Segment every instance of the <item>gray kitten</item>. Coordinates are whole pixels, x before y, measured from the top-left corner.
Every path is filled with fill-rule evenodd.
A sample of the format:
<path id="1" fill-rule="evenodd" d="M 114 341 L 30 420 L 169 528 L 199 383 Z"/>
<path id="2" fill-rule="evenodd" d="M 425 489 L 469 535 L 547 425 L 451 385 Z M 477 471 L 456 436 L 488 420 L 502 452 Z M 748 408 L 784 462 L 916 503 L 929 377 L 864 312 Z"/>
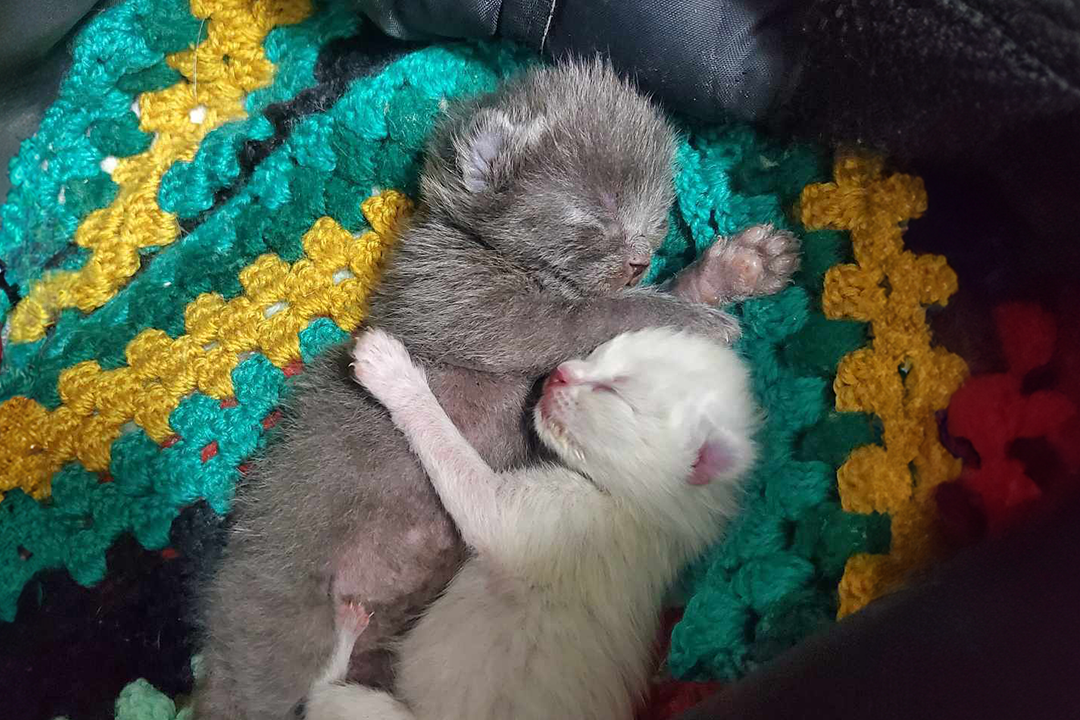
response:
<path id="1" fill-rule="evenodd" d="M 421 180 L 421 202 L 370 302 L 368 321 L 401 339 L 425 367 L 432 391 L 468 441 L 496 472 L 525 465 L 539 452 L 529 429 L 528 407 L 539 378 L 563 360 L 584 354 L 622 332 L 657 326 L 685 327 L 728 342 L 738 335 L 735 319 L 707 305 L 777 290 L 797 266 L 797 241 L 788 234 L 758 226 L 717 244 L 663 289 L 636 287 L 665 233 L 672 196 L 673 132 L 659 111 L 605 65 L 595 61 L 534 70 L 490 95 L 452 108 L 433 136 Z M 464 547 L 425 474 L 385 410 L 351 380 L 349 342 L 307 367 L 292 391 L 280 437 L 257 463 L 238 494 L 233 528 L 220 567 L 203 597 L 205 679 L 197 690 L 196 718 L 261 720 L 287 717 L 330 663 L 335 643 L 335 608 L 342 602 L 361 604 L 372 616 L 353 650 L 350 680 L 388 688 L 392 677 L 388 640 L 399 635 L 445 587 L 464 559 Z"/>

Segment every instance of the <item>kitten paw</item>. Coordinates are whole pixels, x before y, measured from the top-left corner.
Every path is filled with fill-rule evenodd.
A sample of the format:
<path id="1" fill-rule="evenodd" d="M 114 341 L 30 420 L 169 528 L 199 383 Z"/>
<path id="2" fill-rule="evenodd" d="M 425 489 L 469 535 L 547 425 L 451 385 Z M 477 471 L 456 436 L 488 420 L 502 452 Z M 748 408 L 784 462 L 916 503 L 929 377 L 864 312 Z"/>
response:
<path id="1" fill-rule="evenodd" d="M 406 348 L 399 340 L 382 330 L 370 329 L 359 335 L 354 346 L 352 366 L 355 378 L 383 404 L 392 410 L 410 399 L 415 391 L 426 386 L 426 378 L 422 370 L 414 365 Z"/>
<path id="2" fill-rule="evenodd" d="M 369 625 L 372 615 L 354 596 L 344 596 L 338 599 L 336 611 L 336 622 L 340 632 L 351 638 L 354 642 Z"/>
<path id="3" fill-rule="evenodd" d="M 752 226 L 728 239 L 719 238 L 705 253 L 701 261 L 702 284 L 713 291 L 720 302 L 774 294 L 785 286 L 799 266 L 800 241 L 790 232 L 766 224 Z"/>

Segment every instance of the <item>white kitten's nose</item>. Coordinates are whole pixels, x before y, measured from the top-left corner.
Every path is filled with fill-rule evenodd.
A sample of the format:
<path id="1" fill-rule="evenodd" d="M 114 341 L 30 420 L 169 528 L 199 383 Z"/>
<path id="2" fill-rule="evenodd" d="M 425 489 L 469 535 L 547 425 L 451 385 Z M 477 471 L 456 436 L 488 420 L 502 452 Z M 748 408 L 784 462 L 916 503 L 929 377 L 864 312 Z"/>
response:
<path id="1" fill-rule="evenodd" d="M 542 387 L 541 396 L 538 408 L 542 416 L 549 417 L 556 411 L 557 406 L 561 406 L 566 400 L 566 393 L 558 393 L 557 391 L 566 389 L 576 383 L 577 379 L 564 364 L 551 371 L 544 381 Z"/>
<path id="2" fill-rule="evenodd" d="M 549 387 L 567 386 L 574 380 L 569 371 L 562 364 L 549 374 L 546 384 Z"/>

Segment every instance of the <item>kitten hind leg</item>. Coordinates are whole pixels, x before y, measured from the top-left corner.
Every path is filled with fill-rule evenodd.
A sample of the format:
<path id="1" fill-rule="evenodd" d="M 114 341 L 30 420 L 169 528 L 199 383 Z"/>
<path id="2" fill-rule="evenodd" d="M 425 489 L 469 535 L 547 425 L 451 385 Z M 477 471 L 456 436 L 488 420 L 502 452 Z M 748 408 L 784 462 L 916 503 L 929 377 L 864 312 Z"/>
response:
<path id="1" fill-rule="evenodd" d="M 354 596 L 336 597 L 335 626 L 336 635 L 334 649 L 329 661 L 321 676 L 316 680 L 315 685 L 344 681 L 348 672 L 351 654 L 356 641 L 370 623 L 371 615 Z"/>
<path id="2" fill-rule="evenodd" d="M 309 720 L 415 720 L 412 714 L 406 707 L 384 691 L 344 682 L 349 666 L 350 657 L 355 642 L 367 627 L 372 616 L 354 596 L 340 596 L 335 599 L 336 644 L 330 660 L 321 676 L 313 685 L 306 699 L 295 707 L 293 714 L 296 718 L 305 718 Z"/>

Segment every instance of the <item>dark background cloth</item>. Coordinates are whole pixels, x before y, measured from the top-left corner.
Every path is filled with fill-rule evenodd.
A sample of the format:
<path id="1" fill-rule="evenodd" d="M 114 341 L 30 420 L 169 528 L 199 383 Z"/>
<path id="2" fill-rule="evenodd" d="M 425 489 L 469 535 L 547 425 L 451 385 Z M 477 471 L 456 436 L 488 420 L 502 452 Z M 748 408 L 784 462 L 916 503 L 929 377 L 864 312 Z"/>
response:
<path id="1" fill-rule="evenodd" d="M 861 142 L 887 151 L 891 157 L 924 173 L 951 173 L 959 177 L 990 179 L 1003 199 L 1028 223 L 1030 246 L 1032 252 L 1068 256 L 1080 218 L 1080 4 L 1073 0 L 843 0 L 839 2 L 815 2 L 804 20 L 805 54 L 800 85 L 783 112 L 785 125 L 800 134 L 833 142 Z"/>
<path id="2" fill-rule="evenodd" d="M 762 118 L 780 101 L 795 78 L 801 43 L 801 19 L 808 9 L 809 0 L 678 0 L 423 0 L 356 0 L 357 7 L 390 36 L 411 39 L 507 37 L 549 56 L 605 54 L 620 69 L 636 77 L 639 85 L 677 110 L 709 121 L 727 115 L 749 120 Z"/>

